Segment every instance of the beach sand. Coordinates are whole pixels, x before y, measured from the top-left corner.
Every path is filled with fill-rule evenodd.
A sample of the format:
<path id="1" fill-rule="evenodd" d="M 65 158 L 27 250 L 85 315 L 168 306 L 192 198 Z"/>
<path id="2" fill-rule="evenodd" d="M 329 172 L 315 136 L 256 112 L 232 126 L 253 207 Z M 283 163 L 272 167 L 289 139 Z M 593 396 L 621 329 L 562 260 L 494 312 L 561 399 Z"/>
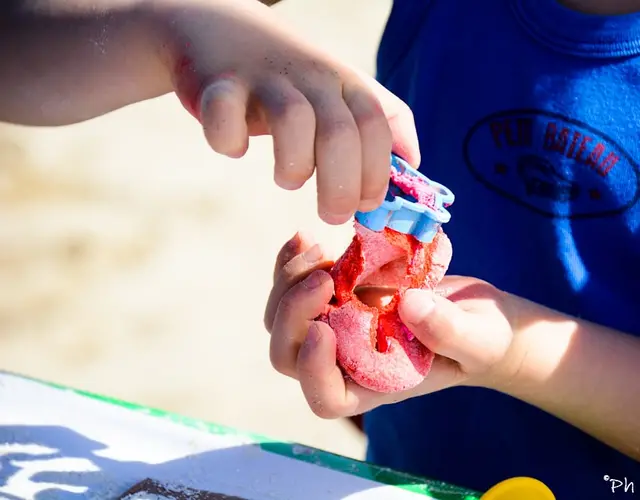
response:
<path id="1" fill-rule="evenodd" d="M 337 255 L 350 241 L 352 226 L 333 227 L 323 224 L 316 215 L 314 180 L 297 193 L 279 190 L 273 183 L 271 139 L 254 139 L 246 157 L 234 162 L 208 150 L 200 129 L 172 95 L 133 106 L 83 124 L 55 129 L 34 129 L 0 125 L 0 368 L 10 370 L 286 440 L 291 440 L 358 458 L 363 456 L 365 441 L 344 421 L 322 421 L 309 411 L 296 383 L 273 371 L 268 360 L 268 336 L 262 324 L 263 307 L 269 290 L 274 258 L 281 244 L 300 228 L 309 229 Z M 318 45 L 369 72 L 373 72 L 375 48 L 389 7 L 389 1 L 343 0 L 287 0 L 276 10 Z"/>

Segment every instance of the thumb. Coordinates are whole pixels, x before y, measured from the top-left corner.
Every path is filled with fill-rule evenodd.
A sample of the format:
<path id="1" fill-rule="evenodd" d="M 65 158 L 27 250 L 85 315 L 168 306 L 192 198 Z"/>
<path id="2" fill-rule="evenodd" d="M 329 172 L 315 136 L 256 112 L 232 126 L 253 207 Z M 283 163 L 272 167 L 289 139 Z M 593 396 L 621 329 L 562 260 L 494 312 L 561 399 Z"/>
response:
<path id="1" fill-rule="evenodd" d="M 399 314 L 402 321 L 416 337 L 421 342 L 434 353 L 456 361 L 466 369 L 476 366 L 481 362 L 481 343 L 472 334 L 473 323 L 470 319 L 470 314 L 451 301 L 428 290 L 410 289 L 403 296 L 399 305 Z"/>

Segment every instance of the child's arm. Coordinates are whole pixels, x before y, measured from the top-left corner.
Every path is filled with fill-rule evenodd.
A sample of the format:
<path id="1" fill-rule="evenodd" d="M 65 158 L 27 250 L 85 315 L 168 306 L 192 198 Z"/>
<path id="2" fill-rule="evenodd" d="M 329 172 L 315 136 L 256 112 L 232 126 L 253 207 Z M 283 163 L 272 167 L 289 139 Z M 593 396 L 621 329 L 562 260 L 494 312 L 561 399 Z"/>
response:
<path id="1" fill-rule="evenodd" d="M 95 0 L 88 2 L 77 0 L 3 0 L 0 4 L 0 65 L 2 72 L 0 83 L 0 120 L 28 125 L 45 126 L 65 125 L 86 120 L 130 104 L 160 96 L 173 90 L 171 78 L 171 43 L 167 38 L 166 16 L 162 14 L 163 7 L 170 8 L 171 2 L 150 2 L 146 0 Z M 208 6 L 213 16 L 223 2 L 210 0 Z M 260 0 L 265 5 L 274 5 L 281 0 Z M 194 7 L 195 2 L 188 0 L 184 2 L 185 8 Z"/>
<path id="2" fill-rule="evenodd" d="M 522 361 L 513 378 L 498 379 L 489 385 L 501 391 L 528 402 L 566 421 L 635 459 L 640 461 L 640 338 L 559 313 L 517 297 L 507 298 L 516 333 L 512 347 L 513 357 Z"/>
<path id="3" fill-rule="evenodd" d="M 91 2 L 56 0 L 4 0 L 0 5 L 0 66 L 2 70 L 0 81 L 0 120 L 29 125 L 64 125 L 92 118 L 129 104 L 158 96 L 170 91 L 172 87 L 168 70 L 162 52 L 166 30 L 162 30 L 158 21 L 145 6 L 145 0 L 95 1 Z"/>
<path id="4" fill-rule="evenodd" d="M 0 120 L 29 125 L 62 125 L 86 120 L 138 101 L 152 98 L 174 90 L 185 107 L 201 122 L 206 139 L 215 151 L 235 158 L 245 155 L 251 135 L 273 135 L 276 183 L 284 189 L 298 189 L 316 172 L 319 216 L 330 225 L 347 222 L 356 210 L 373 210 L 383 201 L 388 183 L 389 157 L 392 149 L 415 166 L 420 159 L 412 113 L 405 104 L 372 79 L 343 64 L 313 46 L 281 23 L 273 10 L 254 0 L 0 0 Z"/>

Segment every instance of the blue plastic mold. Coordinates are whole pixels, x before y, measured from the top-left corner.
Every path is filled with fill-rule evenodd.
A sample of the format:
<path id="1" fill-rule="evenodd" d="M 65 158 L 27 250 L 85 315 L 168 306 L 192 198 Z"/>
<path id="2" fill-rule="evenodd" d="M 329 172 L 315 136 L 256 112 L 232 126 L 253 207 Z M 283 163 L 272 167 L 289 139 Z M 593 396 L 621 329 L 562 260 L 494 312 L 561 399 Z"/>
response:
<path id="1" fill-rule="evenodd" d="M 454 202 L 455 196 L 448 188 L 431 180 L 411 167 L 399 157 L 391 155 L 391 167 L 403 173 L 421 178 L 434 189 L 436 198 L 435 209 L 419 203 L 412 196 L 406 195 L 390 180 L 389 187 L 385 200 L 379 208 L 369 212 L 356 212 L 355 219 L 362 225 L 373 231 L 380 232 L 386 227 L 402 233 L 414 236 L 417 240 L 427 243 L 431 242 L 442 224 L 449 222 L 451 216 L 446 208 Z"/>

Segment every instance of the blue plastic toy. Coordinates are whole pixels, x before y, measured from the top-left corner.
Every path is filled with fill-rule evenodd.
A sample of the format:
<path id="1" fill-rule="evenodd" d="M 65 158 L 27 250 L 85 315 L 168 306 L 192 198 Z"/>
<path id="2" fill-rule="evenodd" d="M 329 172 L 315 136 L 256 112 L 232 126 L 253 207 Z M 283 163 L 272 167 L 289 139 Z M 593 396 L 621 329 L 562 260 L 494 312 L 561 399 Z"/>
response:
<path id="1" fill-rule="evenodd" d="M 419 177 L 434 189 L 436 198 L 435 209 L 419 203 L 411 196 L 405 194 L 390 180 L 387 194 L 384 203 L 378 208 L 369 212 L 356 212 L 355 219 L 362 225 L 373 231 L 380 232 L 386 227 L 404 234 L 412 235 L 418 240 L 425 243 L 431 242 L 442 224 L 449 222 L 451 216 L 446 208 L 454 202 L 454 194 L 446 187 L 429 179 L 411 167 L 399 157 L 391 155 L 391 167 L 402 173 Z"/>

